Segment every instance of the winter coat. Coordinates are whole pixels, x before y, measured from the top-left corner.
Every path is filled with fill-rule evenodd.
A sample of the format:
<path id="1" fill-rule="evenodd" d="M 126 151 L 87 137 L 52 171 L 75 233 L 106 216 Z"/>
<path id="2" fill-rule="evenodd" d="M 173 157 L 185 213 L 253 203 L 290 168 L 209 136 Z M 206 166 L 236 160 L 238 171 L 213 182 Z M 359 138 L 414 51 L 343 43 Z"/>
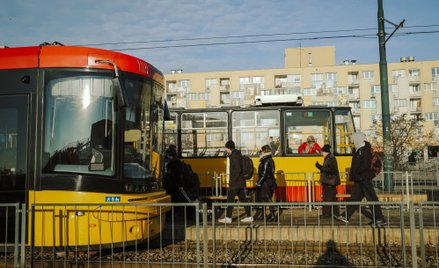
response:
<path id="1" fill-rule="evenodd" d="M 325 158 L 322 166 L 320 170 L 321 175 L 320 176 L 320 182 L 323 184 L 335 186 L 340 185 L 340 179 L 337 161 L 334 155 L 330 153 Z"/>
<path id="2" fill-rule="evenodd" d="M 245 188 L 246 184 L 246 182 L 242 177 L 242 155 L 240 151 L 236 149 L 234 149 L 229 156 L 230 162 L 230 166 L 229 185 L 229 189 L 240 189 Z"/>
<path id="3" fill-rule="evenodd" d="M 352 158 L 350 173 L 350 179 L 354 181 L 362 181 L 369 180 L 373 179 L 376 175 L 371 168 L 372 152 L 371 144 L 365 140 L 365 145 L 356 150 Z"/>
<path id="4" fill-rule="evenodd" d="M 263 155 L 260 159 L 260 163 L 258 167 L 258 178 L 257 185 L 261 186 L 265 184 L 267 184 L 274 189 L 276 184 L 274 175 L 275 171 L 275 165 L 271 155 L 270 153 L 266 155 Z"/>

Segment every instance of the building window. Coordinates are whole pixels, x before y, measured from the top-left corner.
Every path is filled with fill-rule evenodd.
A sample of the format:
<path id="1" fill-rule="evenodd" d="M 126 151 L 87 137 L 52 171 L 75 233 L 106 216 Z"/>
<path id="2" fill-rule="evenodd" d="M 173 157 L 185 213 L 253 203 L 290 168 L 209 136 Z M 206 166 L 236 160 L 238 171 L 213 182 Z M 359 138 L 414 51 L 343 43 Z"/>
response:
<path id="1" fill-rule="evenodd" d="M 290 74 L 292 75 L 287 75 L 287 82 L 289 83 L 293 83 L 295 85 L 300 85 L 301 81 L 301 75 L 299 74 Z"/>
<path id="2" fill-rule="evenodd" d="M 348 83 L 351 84 L 358 84 L 358 72 L 348 72 Z"/>
<path id="3" fill-rule="evenodd" d="M 380 93 L 380 86 L 378 85 L 375 85 L 371 86 L 371 97 L 376 97 L 376 95 Z"/>
<path id="4" fill-rule="evenodd" d="M 189 92 L 190 90 L 190 80 L 180 80 L 179 82 L 179 86 L 178 90 L 180 91 Z"/>
<path id="5" fill-rule="evenodd" d="M 205 82 L 205 90 L 208 91 L 209 91 L 211 87 L 213 87 L 217 85 L 217 79 L 206 79 Z"/>
<path id="6" fill-rule="evenodd" d="M 243 88 L 249 87 L 264 88 L 264 77 L 240 77 L 240 89 L 245 89 Z"/>
<path id="7" fill-rule="evenodd" d="M 409 87 L 409 91 L 411 94 L 415 93 L 419 93 L 420 91 L 420 84 L 410 84 Z"/>
<path id="8" fill-rule="evenodd" d="M 167 81 L 167 92 L 175 92 L 177 88 L 177 86 L 176 81 Z"/>
<path id="9" fill-rule="evenodd" d="M 243 92 L 237 91 L 233 91 L 235 92 L 231 92 L 231 97 L 234 99 L 238 99 L 243 98 Z"/>
<path id="10" fill-rule="evenodd" d="M 337 79 L 337 73 L 333 72 L 329 72 L 325 74 L 326 76 L 326 80 L 329 81 L 336 81 Z"/>
<path id="11" fill-rule="evenodd" d="M 433 112 L 431 113 L 426 113 L 425 116 L 426 120 L 439 120 L 439 113 L 437 112 Z"/>
<path id="12" fill-rule="evenodd" d="M 407 99 L 395 99 L 394 102 L 394 106 L 397 107 L 407 107 Z"/>
<path id="13" fill-rule="evenodd" d="M 401 77 L 405 77 L 405 70 L 393 70 L 392 73 L 392 77 L 394 78 Z"/>
<path id="14" fill-rule="evenodd" d="M 323 74 L 321 73 L 313 73 L 312 75 L 311 73 L 311 78 L 312 86 L 316 88 L 320 88 L 323 82 Z"/>
<path id="15" fill-rule="evenodd" d="M 367 100 L 363 101 L 363 108 L 370 109 L 375 109 L 376 107 L 376 101 L 374 100 Z"/>
<path id="16" fill-rule="evenodd" d="M 280 76 L 275 76 L 275 88 L 285 88 L 287 85 L 287 77 L 286 75 L 282 75 Z"/>
<path id="17" fill-rule="evenodd" d="M 348 90 L 348 88 L 342 87 L 337 87 L 332 90 L 337 94 L 347 94 Z"/>
<path id="18" fill-rule="evenodd" d="M 220 78 L 220 90 L 230 90 L 230 79 L 228 78 Z"/>
<path id="19" fill-rule="evenodd" d="M 205 100 L 209 99 L 208 98 L 208 93 L 190 93 L 192 94 L 188 94 L 188 99 L 192 101 Z"/>
<path id="20" fill-rule="evenodd" d="M 362 74 L 362 78 L 364 79 L 373 80 L 374 78 L 374 71 L 363 71 Z"/>
<path id="21" fill-rule="evenodd" d="M 412 77 L 419 77 L 420 75 L 420 70 L 418 69 L 409 69 L 409 76 Z"/>
<path id="22" fill-rule="evenodd" d="M 433 105 L 435 106 L 439 106 L 439 97 L 434 97 L 433 100 Z"/>
<path id="23" fill-rule="evenodd" d="M 433 67 L 432 70 L 432 77 L 433 81 L 436 81 L 438 76 L 439 76 L 439 67 Z"/>
<path id="24" fill-rule="evenodd" d="M 312 96 L 316 95 L 316 90 L 313 88 L 306 88 L 308 89 L 303 89 L 303 95 L 306 96 Z"/>
<path id="25" fill-rule="evenodd" d="M 230 99 L 230 93 L 228 92 L 221 92 L 220 95 L 220 104 L 225 105 L 229 105 L 231 104 Z"/>
<path id="26" fill-rule="evenodd" d="M 410 100 L 410 111 L 413 112 L 420 112 L 421 106 L 421 100 Z"/>

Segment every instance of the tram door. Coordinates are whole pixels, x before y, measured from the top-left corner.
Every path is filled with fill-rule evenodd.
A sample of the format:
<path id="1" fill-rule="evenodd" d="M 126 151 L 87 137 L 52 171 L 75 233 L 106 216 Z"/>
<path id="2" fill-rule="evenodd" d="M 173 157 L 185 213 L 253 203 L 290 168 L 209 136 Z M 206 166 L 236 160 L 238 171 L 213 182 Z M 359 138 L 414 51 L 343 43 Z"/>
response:
<path id="1" fill-rule="evenodd" d="M 16 229 L 15 220 L 17 216 L 15 212 L 15 207 L 8 206 L 8 204 L 17 203 L 21 204 L 25 202 L 26 194 L 27 163 L 27 145 L 28 141 L 27 137 L 28 129 L 28 96 L 24 95 L 0 95 L 0 243 L 13 242 Z"/>

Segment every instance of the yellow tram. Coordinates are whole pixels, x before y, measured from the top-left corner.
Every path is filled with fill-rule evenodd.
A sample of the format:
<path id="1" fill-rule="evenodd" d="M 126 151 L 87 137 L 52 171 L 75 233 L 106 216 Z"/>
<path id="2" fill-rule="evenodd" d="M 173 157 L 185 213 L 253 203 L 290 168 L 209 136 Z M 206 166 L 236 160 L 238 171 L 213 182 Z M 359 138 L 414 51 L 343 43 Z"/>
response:
<path id="1" fill-rule="evenodd" d="M 279 201 L 300 202 L 321 200 L 321 187 L 319 183 L 319 174 L 315 164 L 316 160 L 322 163 L 322 157 L 319 152 L 309 153 L 299 152 L 299 148 L 311 135 L 321 147 L 325 144 L 331 144 L 333 152 L 337 157 L 342 183 L 338 188 L 338 193 L 344 193 L 351 184 L 347 178 L 353 151 L 351 136 L 355 129 L 350 107 L 332 107 L 314 106 L 308 107 L 281 105 L 267 106 L 232 107 L 197 109 L 171 109 L 172 120 L 167 122 L 166 133 L 166 144 L 176 144 L 180 158 L 191 165 L 194 171 L 201 175 L 201 187 L 209 194 L 222 194 L 221 188 L 227 187 L 227 158 L 224 152 L 224 145 L 227 140 L 232 139 L 242 154 L 250 156 L 257 168 L 259 151 L 263 144 L 271 144 L 273 151 L 276 168 L 277 189 L 276 196 Z M 256 171 L 253 179 L 247 182 L 248 189 L 254 187 L 256 179 Z"/>
<path id="2" fill-rule="evenodd" d="M 58 44 L 44 44 L 39 46 L 16 48 L 0 48 L 0 204 L 13 203 L 26 204 L 29 211 L 28 232 L 23 239 L 34 246 L 53 247 L 113 246 L 119 243 L 133 243 L 156 236 L 163 230 L 168 207 L 159 204 L 170 202 L 170 197 L 159 188 L 158 180 L 162 142 L 164 103 L 163 75 L 155 67 L 140 59 L 119 52 L 83 47 L 71 47 Z M 0 210 L 0 241 L 11 242 L 14 232 L 20 227 L 14 225 L 13 213 L 7 210 Z"/>

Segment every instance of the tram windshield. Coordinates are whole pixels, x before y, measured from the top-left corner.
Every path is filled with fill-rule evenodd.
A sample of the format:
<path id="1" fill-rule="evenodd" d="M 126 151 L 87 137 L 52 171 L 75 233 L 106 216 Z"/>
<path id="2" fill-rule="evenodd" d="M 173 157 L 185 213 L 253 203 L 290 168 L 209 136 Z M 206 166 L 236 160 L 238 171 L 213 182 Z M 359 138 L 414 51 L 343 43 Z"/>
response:
<path id="1" fill-rule="evenodd" d="M 114 176 L 115 158 L 115 139 L 112 138 L 115 132 L 115 109 L 113 99 L 113 78 L 100 75 L 72 73 L 68 72 L 61 73 L 57 72 L 49 72 L 46 75 L 45 104 L 44 141 L 43 166 L 44 172 L 60 172 L 89 173 L 110 176 Z"/>

